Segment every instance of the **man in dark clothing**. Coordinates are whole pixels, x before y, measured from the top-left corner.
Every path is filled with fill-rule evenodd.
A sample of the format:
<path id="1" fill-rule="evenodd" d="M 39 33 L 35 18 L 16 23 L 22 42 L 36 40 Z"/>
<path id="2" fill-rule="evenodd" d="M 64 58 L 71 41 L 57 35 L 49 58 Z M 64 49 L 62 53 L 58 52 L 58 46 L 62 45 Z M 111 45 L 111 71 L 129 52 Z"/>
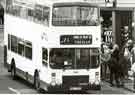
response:
<path id="1" fill-rule="evenodd" d="M 125 75 L 126 77 L 128 74 L 128 60 L 127 60 L 125 56 L 124 58 L 124 53 L 122 51 L 120 54 L 120 58 L 118 64 L 119 62 L 119 67 L 118 65 L 119 69 L 118 68 L 119 71 L 118 72 L 120 80 L 120 85 L 123 86 L 124 86 Z"/>
<path id="2" fill-rule="evenodd" d="M 115 79 L 116 83 L 117 87 L 119 85 L 118 76 L 118 72 L 119 68 L 117 67 L 119 67 L 117 63 L 118 63 L 117 59 L 114 57 L 112 57 L 109 64 L 110 74 L 110 82 L 111 86 L 114 86 L 113 82 Z"/>
<path id="3" fill-rule="evenodd" d="M 119 53 L 119 49 L 118 45 L 114 45 L 112 52 L 111 58 L 109 62 L 110 76 L 110 82 L 111 86 L 114 86 L 113 81 L 115 79 L 117 87 L 119 84 L 118 77 L 118 73 L 119 67 L 118 69 L 119 65 L 118 67 Z"/>

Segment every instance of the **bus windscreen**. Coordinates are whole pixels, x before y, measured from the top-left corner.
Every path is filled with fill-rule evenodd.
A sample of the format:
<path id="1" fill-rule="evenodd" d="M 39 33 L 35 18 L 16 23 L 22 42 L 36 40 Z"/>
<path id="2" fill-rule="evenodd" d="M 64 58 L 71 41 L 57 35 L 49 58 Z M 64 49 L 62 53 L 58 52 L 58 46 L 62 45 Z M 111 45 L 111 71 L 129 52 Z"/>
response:
<path id="1" fill-rule="evenodd" d="M 65 48 L 61 49 L 63 48 L 59 49 L 61 48 L 54 48 L 50 50 L 50 55 L 49 59 L 50 57 L 49 61 L 50 60 L 49 64 L 50 62 L 50 67 L 54 69 L 88 69 L 95 68 L 99 66 L 99 53 L 98 49 L 84 49 L 83 47 L 83 49 Z"/>

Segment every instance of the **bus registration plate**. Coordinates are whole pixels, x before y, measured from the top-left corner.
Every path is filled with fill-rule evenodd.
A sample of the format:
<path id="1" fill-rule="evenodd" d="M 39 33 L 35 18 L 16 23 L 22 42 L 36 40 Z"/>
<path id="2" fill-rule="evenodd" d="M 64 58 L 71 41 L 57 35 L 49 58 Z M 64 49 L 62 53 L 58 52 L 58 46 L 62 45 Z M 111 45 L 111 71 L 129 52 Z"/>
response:
<path id="1" fill-rule="evenodd" d="M 79 87 L 70 87 L 70 90 L 81 90 L 83 88 Z"/>

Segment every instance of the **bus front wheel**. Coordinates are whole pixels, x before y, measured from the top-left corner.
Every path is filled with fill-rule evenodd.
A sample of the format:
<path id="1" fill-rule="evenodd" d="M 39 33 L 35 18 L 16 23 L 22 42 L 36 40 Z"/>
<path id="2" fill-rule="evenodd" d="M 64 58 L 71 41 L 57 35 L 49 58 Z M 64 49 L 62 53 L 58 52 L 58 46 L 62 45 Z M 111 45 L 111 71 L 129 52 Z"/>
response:
<path id="1" fill-rule="evenodd" d="M 40 82 L 39 75 L 38 71 L 35 71 L 34 76 L 34 85 L 35 89 L 39 90 L 40 88 Z"/>

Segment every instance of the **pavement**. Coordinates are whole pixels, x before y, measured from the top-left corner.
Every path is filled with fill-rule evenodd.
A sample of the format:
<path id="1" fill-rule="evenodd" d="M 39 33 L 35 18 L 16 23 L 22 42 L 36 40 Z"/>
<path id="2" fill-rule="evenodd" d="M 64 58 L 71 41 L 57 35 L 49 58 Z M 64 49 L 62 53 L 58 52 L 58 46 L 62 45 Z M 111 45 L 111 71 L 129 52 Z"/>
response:
<path id="1" fill-rule="evenodd" d="M 7 75 L 9 73 L 7 69 L 7 67 L 6 69 L 3 65 L 2 67 L 0 62 L 0 76 Z"/>
<path id="2" fill-rule="evenodd" d="M 128 71 L 128 74 L 129 76 L 127 80 L 125 80 L 125 86 L 123 88 L 127 90 L 132 91 L 134 94 L 135 92 L 135 88 L 134 87 L 135 83 L 134 79 L 135 80 L 133 76 L 133 72 L 132 71 Z"/>
<path id="3" fill-rule="evenodd" d="M 129 75 L 131 76 L 127 77 L 129 78 L 125 80 L 124 88 L 123 86 L 122 88 L 131 92 L 135 93 L 134 85 L 135 85 L 133 76 Z M 107 78 L 107 79 L 102 81 L 109 83 L 110 85 L 109 80 L 109 78 Z M 129 71 L 129 73 L 130 73 L 130 72 Z"/>
<path id="4" fill-rule="evenodd" d="M 123 88 L 126 90 L 128 90 L 134 93 L 135 93 L 134 84 L 134 80 L 130 79 L 128 79 L 127 81 L 126 79 L 125 86 Z"/>
<path id="5" fill-rule="evenodd" d="M 3 75 L 9 74 L 8 73 L 7 67 L 6 69 L 4 66 L 4 47 L 3 49 L 4 45 L 4 26 L 0 24 L 0 54 L 1 52 L 0 57 L 0 76 Z"/>
<path id="6" fill-rule="evenodd" d="M 0 54 L 0 76 L 3 75 L 7 75 L 9 73 L 6 67 L 4 67 L 4 59 L 3 61 L 4 57 L 4 53 L 3 50 L 4 50 L 3 47 L 0 46 L 1 50 L 0 48 L 0 53 L 3 53 L 3 54 Z"/>
<path id="7" fill-rule="evenodd" d="M 135 93 L 134 84 L 135 86 L 135 81 L 133 80 L 135 80 L 133 76 L 133 74 L 130 70 L 128 73 L 129 76 L 127 80 L 125 80 L 125 86 L 123 88 L 127 90 L 131 91 Z"/>

